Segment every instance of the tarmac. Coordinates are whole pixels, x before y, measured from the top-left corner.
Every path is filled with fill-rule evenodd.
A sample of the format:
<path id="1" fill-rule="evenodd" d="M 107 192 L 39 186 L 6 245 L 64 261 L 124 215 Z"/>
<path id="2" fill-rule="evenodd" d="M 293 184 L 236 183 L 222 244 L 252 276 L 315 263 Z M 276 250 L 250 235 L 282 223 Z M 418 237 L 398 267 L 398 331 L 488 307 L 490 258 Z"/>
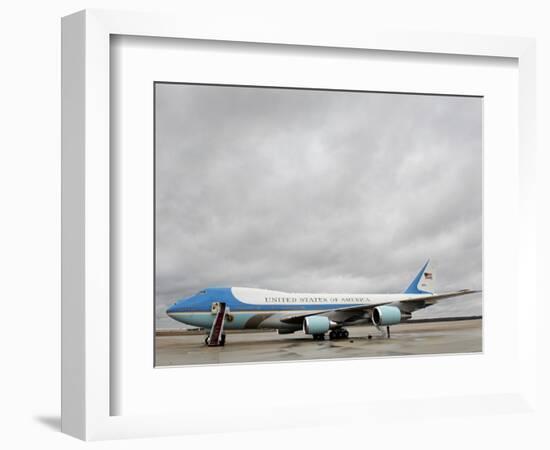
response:
<path id="1" fill-rule="evenodd" d="M 160 334 L 156 336 L 155 347 L 155 355 L 156 367 L 173 366 L 267 362 L 296 361 L 343 358 L 387 357 L 394 356 L 440 354 L 471 353 L 482 352 L 482 319 L 416 323 L 404 323 L 391 327 L 391 337 L 382 336 L 374 326 L 357 326 L 347 328 L 350 334 L 349 339 L 317 341 L 300 331 L 290 335 L 279 335 L 274 331 L 235 333 L 228 333 L 224 347 L 207 347 L 204 343 L 205 334 L 189 333 Z"/>

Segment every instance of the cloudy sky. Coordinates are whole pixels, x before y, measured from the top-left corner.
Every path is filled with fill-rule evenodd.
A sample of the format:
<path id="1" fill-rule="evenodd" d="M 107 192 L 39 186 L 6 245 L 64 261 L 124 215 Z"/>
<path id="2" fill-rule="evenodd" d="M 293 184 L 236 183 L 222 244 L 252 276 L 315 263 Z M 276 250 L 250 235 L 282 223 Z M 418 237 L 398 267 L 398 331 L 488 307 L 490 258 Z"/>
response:
<path id="1" fill-rule="evenodd" d="M 156 306 L 158 327 L 182 326 L 164 315 L 166 306 L 207 286 L 248 286 L 298 292 L 402 292 L 427 258 L 433 261 L 437 290 L 481 288 L 482 276 L 482 98 L 377 93 L 164 84 L 156 84 Z M 459 298 L 423 311 L 419 316 L 481 314 L 481 296 Z"/>

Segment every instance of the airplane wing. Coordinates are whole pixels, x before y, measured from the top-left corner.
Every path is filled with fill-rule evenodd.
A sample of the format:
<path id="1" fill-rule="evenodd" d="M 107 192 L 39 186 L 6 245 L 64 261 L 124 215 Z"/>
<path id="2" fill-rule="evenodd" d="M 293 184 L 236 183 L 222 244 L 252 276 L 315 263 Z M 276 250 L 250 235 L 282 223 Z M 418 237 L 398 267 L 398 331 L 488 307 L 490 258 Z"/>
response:
<path id="1" fill-rule="evenodd" d="M 438 294 L 430 294 L 423 296 L 417 296 L 407 299 L 396 301 L 388 301 L 364 304 L 313 312 L 306 312 L 287 316 L 280 319 L 282 323 L 295 324 L 301 324 L 305 317 L 319 315 L 326 316 L 337 322 L 344 322 L 356 317 L 364 317 L 365 314 L 377 306 L 392 304 L 398 307 L 403 311 L 410 312 L 433 305 L 440 300 L 482 292 L 478 290 L 463 289 L 463 290 Z"/>
<path id="2" fill-rule="evenodd" d="M 408 312 L 412 312 L 418 309 L 424 308 L 432 305 L 436 303 L 441 300 L 452 298 L 465 295 L 473 294 L 482 292 L 479 290 L 464 289 L 457 291 L 451 292 L 438 294 L 434 294 L 425 296 L 407 299 L 399 301 L 396 306 L 399 306 L 402 311 Z"/>

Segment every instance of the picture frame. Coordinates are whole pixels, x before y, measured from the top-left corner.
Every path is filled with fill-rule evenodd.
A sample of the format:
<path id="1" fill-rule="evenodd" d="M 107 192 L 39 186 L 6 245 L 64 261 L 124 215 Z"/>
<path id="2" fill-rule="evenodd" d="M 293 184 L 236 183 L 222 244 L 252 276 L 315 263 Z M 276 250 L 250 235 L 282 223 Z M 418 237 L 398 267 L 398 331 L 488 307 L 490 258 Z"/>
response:
<path id="1" fill-rule="evenodd" d="M 463 55 L 474 58 L 493 57 L 516 59 L 519 85 L 518 112 L 519 153 L 517 193 L 519 202 L 516 234 L 509 244 L 517 271 L 515 286 L 522 285 L 521 303 L 536 311 L 535 255 L 536 251 L 534 188 L 535 146 L 535 45 L 533 39 L 438 33 L 411 33 L 377 30 L 311 34 L 304 28 L 282 30 L 259 22 L 236 28 L 229 23 L 215 22 L 207 24 L 193 21 L 193 17 L 93 10 L 87 10 L 62 18 L 62 377 L 62 431 L 78 438 L 88 440 L 185 434 L 211 431 L 208 421 L 182 408 L 181 413 L 159 414 L 113 414 L 113 394 L 122 387 L 113 379 L 112 369 L 121 355 L 111 349 L 118 330 L 110 302 L 117 281 L 112 278 L 112 218 L 111 187 L 113 178 L 110 148 L 113 142 L 110 115 L 113 100 L 110 87 L 111 37 L 115 35 L 199 40 L 205 44 L 221 42 L 253 43 L 257 46 L 274 44 L 299 47 L 306 52 L 320 47 L 335 51 L 367 49 L 383 52 L 402 52 L 411 55 Z M 442 416 L 469 415 L 474 404 L 484 414 L 497 414 L 504 409 L 520 413 L 531 411 L 536 403 L 536 356 L 530 344 L 536 341 L 536 329 L 525 314 L 518 314 L 515 324 L 520 331 L 517 341 L 518 374 L 501 393 L 472 392 L 462 398 L 439 396 L 424 399 Z M 266 424 L 270 409 L 264 405 L 262 410 L 238 410 L 233 418 L 218 426 L 216 430 L 255 430 L 267 427 L 310 426 L 320 420 L 344 421 L 353 416 L 363 419 L 381 415 L 387 420 L 395 420 L 394 405 L 401 405 L 399 414 L 426 411 L 416 398 L 402 396 L 383 404 L 374 400 L 371 405 L 359 398 L 345 404 L 348 412 L 344 415 L 325 411 L 306 416 L 294 397 L 272 408 L 275 413 Z M 239 371 L 248 370 L 256 377 L 267 377 L 272 364 L 259 367 L 230 367 L 223 371 L 224 380 L 239 376 Z M 360 362 L 344 363 L 354 380 L 365 378 Z M 315 377 L 315 366 L 299 366 L 297 378 Z M 394 362 L 385 361 L 383 370 L 390 372 Z M 306 390 L 305 399 L 314 394 Z"/>

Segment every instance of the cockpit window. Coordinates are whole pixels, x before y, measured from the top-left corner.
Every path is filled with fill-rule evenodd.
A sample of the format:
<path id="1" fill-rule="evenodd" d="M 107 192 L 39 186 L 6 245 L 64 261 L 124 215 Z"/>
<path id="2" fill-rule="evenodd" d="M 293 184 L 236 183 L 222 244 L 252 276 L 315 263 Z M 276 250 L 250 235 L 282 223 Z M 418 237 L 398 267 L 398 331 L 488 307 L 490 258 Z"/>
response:
<path id="1" fill-rule="evenodd" d="M 198 292 L 197 295 L 206 294 L 206 290 L 202 290 Z"/>

